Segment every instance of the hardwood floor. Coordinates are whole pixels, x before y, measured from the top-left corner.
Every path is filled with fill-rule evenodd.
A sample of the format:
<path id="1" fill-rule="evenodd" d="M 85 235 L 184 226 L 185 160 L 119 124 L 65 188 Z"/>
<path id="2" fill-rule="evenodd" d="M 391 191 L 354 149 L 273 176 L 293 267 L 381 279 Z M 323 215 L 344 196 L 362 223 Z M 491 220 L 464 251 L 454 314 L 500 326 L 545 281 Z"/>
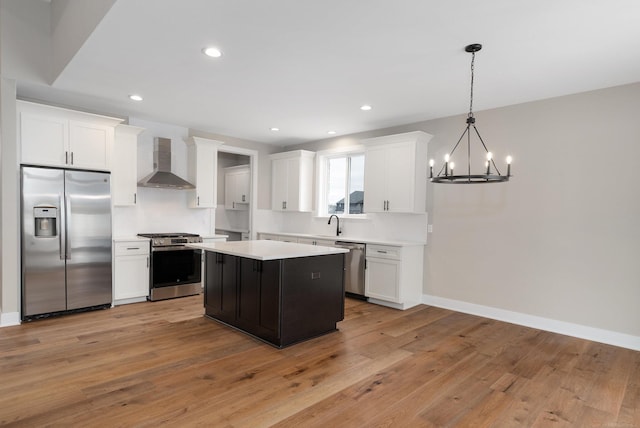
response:
<path id="1" fill-rule="evenodd" d="M 400 311 L 348 299 L 345 321 L 338 324 L 340 331 L 280 350 L 203 317 L 202 295 L 187 298 L 122 306 L 107 310 L 55 318 L 0 329 L 0 423 L 15 426 L 134 426 L 289 427 L 521 426 L 640 427 L 640 352 L 628 350 L 428 306 Z"/>

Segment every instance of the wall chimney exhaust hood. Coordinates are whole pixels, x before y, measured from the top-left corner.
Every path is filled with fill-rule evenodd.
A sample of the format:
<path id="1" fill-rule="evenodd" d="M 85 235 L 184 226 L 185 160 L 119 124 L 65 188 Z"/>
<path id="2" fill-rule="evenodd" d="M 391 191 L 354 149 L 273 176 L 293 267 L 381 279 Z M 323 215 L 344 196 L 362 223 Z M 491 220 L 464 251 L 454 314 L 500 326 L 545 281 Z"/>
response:
<path id="1" fill-rule="evenodd" d="M 153 154 L 154 168 L 153 172 L 138 182 L 138 186 L 145 187 L 175 189 L 181 190 L 184 189 L 195 189 L 194 185 L 171 172 L 171 139 L 156 137 L 154 140 L 154 150 Z"/>

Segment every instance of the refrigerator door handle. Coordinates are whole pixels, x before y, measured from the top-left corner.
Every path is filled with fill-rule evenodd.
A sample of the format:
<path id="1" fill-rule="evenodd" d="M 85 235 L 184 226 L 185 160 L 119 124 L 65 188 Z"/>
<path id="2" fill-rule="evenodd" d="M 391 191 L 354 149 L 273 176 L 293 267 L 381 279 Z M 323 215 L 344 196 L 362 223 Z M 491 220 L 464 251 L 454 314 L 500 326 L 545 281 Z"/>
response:
<path id="1" fill-rule="evenodd" d="M 66 218 L 63 207 L 63 195 L 59 195 L 59 215 L 57 219 L 58 224 L 57 225 L 59 233 L 58 232 L 59 242 L 59 250 L 60 260 L 66 260 L 65 248 L 66 250 L 66 231 L 65 224 Z"/>
<path id="2" fill-rule="evenodd" d="M 71 215 L 71 206 L 70 199 L 69 195 L 65 191 L 65 203 L 66 207 L 65 212 L 65 223 L 64 227 L 65 231 L 65 260 L 71 260 L 71 255 L 70 236 L 69 236 L 71 228 L 71 223 L 70 219 Z"/>

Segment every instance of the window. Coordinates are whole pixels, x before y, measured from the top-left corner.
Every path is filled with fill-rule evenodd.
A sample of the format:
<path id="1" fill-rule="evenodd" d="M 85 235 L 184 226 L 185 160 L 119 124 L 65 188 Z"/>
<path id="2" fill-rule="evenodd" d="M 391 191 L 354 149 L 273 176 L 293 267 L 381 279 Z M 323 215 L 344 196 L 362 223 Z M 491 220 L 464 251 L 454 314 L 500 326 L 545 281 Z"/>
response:
<path id="1" fill-rule="evenodd" d="M 361 150 L 346 153 L 319 155 L 320 169 L 324 173 L 319 176 L 318 181 L 320 185 L 319 215 L 329 215 L 333 214 L 346 215 L 354 215 L 363 214 L 364 190 L 364 154 Z"/>

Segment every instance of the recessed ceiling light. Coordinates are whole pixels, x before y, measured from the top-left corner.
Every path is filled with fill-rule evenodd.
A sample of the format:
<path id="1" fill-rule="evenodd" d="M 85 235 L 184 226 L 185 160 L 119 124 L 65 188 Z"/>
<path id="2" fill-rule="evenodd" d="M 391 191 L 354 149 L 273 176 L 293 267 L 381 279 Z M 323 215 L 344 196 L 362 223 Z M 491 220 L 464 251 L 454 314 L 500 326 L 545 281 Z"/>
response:
<path id="1" fill-rule="evenodd" d="M 359 108 L 364 111 L 368 111 L 372 109 L 373 108 L 369 105 L 363 105 Z"/>
<path id="2" fill-rule="evenodd" d="M 222 56 L 222 52 L 218 49 L 219 48 L 213 47 L 202 48 L 202 52 L 209 57 L 218 58 Z"/>
<path id="3" fill-rule="evenodd" d="M 132 100 L 137 101 L 141 101 L 143 100 L 142 96 L 141 96 L 137 94 L 132 94 L 128 97 Z"/>
<path id="4" fill-rule="evenodd" d="M 279 131 L 280 129 L 276 127 L 272 127 L 271 129 L 270 127 L 270 130 L 276 132 L 274 131 Z"/>
<path id="5" fill-rule="evenodd" d="M 332 135 L 336 134 L 336 131 L 328 131 L 327 133 L 330 135 Z"/>

